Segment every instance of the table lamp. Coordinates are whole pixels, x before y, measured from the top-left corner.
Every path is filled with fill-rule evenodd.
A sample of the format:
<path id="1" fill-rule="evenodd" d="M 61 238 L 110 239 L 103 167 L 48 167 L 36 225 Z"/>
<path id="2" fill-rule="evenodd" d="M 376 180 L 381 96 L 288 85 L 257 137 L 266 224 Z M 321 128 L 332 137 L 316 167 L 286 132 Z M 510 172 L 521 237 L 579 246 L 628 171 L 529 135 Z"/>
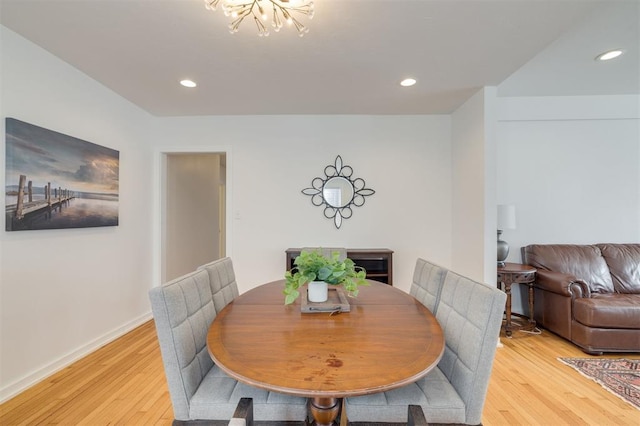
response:
<path id="1" fill-rule="evenodd" d="M 509 244 L 505 241 L 501 240 L 501 235 L 504 229 L 516 229 L 515 210 L 515 206 L 510 204 L 506 204 L 504 205 L 498 205 L 497 220 L 497 263 L 498 267 L 505 267 L 505 261 L 509 253 Z"/>

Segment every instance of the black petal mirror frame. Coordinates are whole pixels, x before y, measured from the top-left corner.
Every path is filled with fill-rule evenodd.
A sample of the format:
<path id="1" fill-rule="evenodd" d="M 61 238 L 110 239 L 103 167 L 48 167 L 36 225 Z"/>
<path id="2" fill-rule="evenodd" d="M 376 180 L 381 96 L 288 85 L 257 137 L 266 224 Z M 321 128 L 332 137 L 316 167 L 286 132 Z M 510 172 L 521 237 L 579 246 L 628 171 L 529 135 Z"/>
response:
<path id="1" fill-rule="evenodd" d="M 352 206 L 361 207 L 365 202 L 365 197 L 373 195 L 376 191 L 365 187 L 365 181 L 361 178 L 352 179 L 353 171 L 352 167 L 343 164 L 341 156 L 337 155 L 334 165 L 327 165 L 324 170 L 325 178 L 317 177 L 312 180 L 311 187 L 302 189 L 302 193 L 311 197 L 311 201 L 314 206 L 324 206 L 324 216 L 329 219 L 333 219 L 336 228 L 340 228 L 343 220 L 351 217 L 353 213 Z M 341 185 L 331 186 L 327 185 L 331 182 L 338 183 Z M 350 187 L 344 188 L 345 185 L 350 185 Z"/>

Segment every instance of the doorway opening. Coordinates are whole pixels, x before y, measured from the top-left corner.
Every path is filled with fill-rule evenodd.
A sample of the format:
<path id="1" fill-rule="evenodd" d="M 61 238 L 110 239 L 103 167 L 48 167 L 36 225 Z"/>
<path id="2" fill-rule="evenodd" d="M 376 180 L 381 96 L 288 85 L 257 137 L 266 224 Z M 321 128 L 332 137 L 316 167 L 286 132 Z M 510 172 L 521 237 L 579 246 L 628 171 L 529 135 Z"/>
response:
<path id="1" fill-rule="evenodd" d="M 227 255 L 227 163 L 227 152 L 163 152 L 161 163 L 162 186 L 161 195 L 161 265 L 160 278 L 163 283 L 183 275 L 194 270 L 198 267 Z"/>

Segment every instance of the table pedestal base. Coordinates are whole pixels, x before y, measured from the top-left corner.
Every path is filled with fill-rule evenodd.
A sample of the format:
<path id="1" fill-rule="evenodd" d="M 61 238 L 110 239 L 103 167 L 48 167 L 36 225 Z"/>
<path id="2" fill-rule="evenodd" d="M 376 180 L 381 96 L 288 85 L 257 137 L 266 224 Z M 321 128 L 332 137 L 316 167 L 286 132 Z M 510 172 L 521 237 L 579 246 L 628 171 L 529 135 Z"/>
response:
<path id="1" fill-rule="evenodd" d="M 339 399 L 335 398 L 330 398 L 316 397 L 310 399 L 310 411 L 314 420 L 314 425 L 319 426 L 331 426 L 335 425 L 335 421 L 338 416 L 340 409 Z"/>

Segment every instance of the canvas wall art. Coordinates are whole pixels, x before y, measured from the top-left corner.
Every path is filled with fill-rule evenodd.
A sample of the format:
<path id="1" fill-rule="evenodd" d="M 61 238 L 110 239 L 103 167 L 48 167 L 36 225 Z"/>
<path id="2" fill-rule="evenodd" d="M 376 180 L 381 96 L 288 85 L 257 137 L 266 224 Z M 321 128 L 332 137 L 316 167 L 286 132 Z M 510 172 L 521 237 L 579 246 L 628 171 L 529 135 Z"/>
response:
<path id="1" fill-rule="evenodd" d="M 119 151 L 40 127 L 12 118 L 6 118 L 6 160 L 5 199 L 6 209 L 5 222 L 7 231 L 118 226 L 119 188 Z"/>

